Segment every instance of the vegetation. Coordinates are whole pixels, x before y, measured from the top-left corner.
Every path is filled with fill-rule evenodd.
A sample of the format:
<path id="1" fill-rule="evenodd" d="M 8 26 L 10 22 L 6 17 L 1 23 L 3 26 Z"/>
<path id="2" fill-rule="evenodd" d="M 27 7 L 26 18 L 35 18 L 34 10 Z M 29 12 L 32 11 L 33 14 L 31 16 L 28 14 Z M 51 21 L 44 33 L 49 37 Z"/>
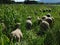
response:
<path id="1" fill-rule="evenodd" d="M 60 45 L 60 6 L 44 5 L 36 4 L 38 5 L 34 4 L 30 5 L 29 3 L 29 5 L 21 4 L 8 4 L 10 5 L 7 4 L 3 5 L 5 4 L 1 4 L 0 7 L 0 19 L 1 17 L 0 21 L 1 23 L 1 20 L 4 20 L 4 22 L 7 28 L 6 30 L 8 31 L 5 33 L 2 32 L 3 27 L 2 26 L 0 22 L 0 44 L 1 45 L 15 45 L 14 41 L 12 44 L 10 41 L 8 37 L 8 36 L 12 30 L 16 22 L 20 22 L 21 24 L 21 30 L 23 34 L 23 38 L 20 44 L 18 45 Z M 46 30 L 46 34 L 42 36 L 39 36 L 36 34 L 39 30 L 39 26 L 36 26 L 34 24 L 31 30 L 27 30 L 25 26 L 25 23 L 27 16 L 30 16 L 28 15 L 32 16 L 32 22 L 34 23 L 36 20 L 37 16 L 40 16 L 40 18 L 44 15 L 48 14 L 46 13 L 51 13 L 52 15 L 55 19 L 55 23 L 53 27 L 47 31 Z M 47 9 L 45 8 L 53 10 L 50 12 L 43 12 L 39 10 L 42 9 Z"/>

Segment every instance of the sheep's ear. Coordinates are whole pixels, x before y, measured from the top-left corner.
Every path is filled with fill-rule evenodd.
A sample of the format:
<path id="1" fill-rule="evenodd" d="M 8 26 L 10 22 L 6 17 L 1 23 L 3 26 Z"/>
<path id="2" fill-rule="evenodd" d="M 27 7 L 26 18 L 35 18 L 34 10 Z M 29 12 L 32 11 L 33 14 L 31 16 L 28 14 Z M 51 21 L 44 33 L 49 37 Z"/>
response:
<path id="1" fill-rule="evenodd" d="M 51 14 L 49 13 L 45 15 L 48 17 L 51 17 Z"/>
<path id="2" fill-rule="evenodd" d="M 31 16 L 28 16 L 27 19 L 31 20 L 32 19 Z"/>

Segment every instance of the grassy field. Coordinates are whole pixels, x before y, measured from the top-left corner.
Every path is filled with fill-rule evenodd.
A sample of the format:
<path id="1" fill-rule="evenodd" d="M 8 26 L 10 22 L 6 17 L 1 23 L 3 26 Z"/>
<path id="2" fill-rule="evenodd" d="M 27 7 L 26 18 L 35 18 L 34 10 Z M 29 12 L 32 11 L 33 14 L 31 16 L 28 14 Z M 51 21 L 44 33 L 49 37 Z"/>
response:
<path id="1" fill-rule="evenodd" d="M 56 6 L 46 5 L 34 4 L 30 5 L 32 4 L 28 5 L 22 4 L 7 4 L 3 5 L 5 4 L 0 4 L 0 23 L 2 19 L 3 20 L 4 20 L 5 25 L 6 23 L 7 29 L 6 28 L 7 32 L 4 34 L 3 35 L 4 31 L 2 34 L 2 30 L 3 28 L 1 24 L 0 25 L 0 45 L 14 45 L 14 43 L 11 43 L 9 39 L 5 34 L 9 35 L 8 34 L 10 33 L 16 22 L 20 22 L 21 24 L 21 30 L 23 34 L 23 38 L 21 42 L 21 45 L 60 45 L 60 6 Z M 31 30 L 27 31 L 27 30 L 25 26 L 25 22 L 28 15 L 29 17 L 29 14 L 32 18 L 32 22 L 34 23 L 35 22 L 37 17 L 39 16 L 42 17 L 42 16 L 48 14 L 46 13 L 51 13 L 51 15 L 55 18 L 55 22 L 54 26 L 50 29 L 49 28 L 49 32 L 48 30 L 45 35 L 41 36 L 39 36 L 35 33 L 37 33 L 39 29 L 39 27 L 34 25 Z M 50 12 L 41 12 L 40 9 L 47 9 L 45 8 L 52 9 L 52 11 Z"/>

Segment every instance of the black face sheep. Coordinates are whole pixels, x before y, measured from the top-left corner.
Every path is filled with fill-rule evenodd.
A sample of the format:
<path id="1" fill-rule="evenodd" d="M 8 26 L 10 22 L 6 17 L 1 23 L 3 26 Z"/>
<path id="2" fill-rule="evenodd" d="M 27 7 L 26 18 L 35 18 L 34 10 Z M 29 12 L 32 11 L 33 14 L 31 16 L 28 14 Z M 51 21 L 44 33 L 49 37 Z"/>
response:
<path id="1" fill-rule="evenodd" d="M 51 12 L 53 10 L 49 9 L 48 12 Z"/>
<path id="2" fill-rule="evenodd" d="M 48 22 L 49 24 L 52 23 L 52 18 L 50 13 L 46 14 L 48 15 L 42 17 L 42 20 L 44 20 Z"/>
<path id="3" fill-rule="evenodd" d="M 42 17 L 42 21 L 43 20 L 48 22 L 50 26 L 54 23 L 54 18 L 50 16 L 52 15 L 49 13 L 47 15 Z"/>
<path id="4" fill-rule="evenodd" d="M 48 12 L 48 10 L 50 9 L 46 8 L 46 12 Z"/>
<path id="5" fill-rule="evenodd" d="M 16 25 L 16 29 L 15 30 L 11 32 L 10 37 L 11 35 L 11 41 L 17 40 L 15 41 L 20 42 L 23 37 L 23 35 L 21 31 L 21 29 L 19 29 L 20 23 L 17 23 Z"/>
<path id="6" fill-rule="evenodd" d="M 42 20 L 45 20 L 49 17 L 51 17 L 51 14 L 49 12 L 47 15 L 42 17 Z"/>
<path id="7" fill-rule="evenodd" d="M 48 22 L 41 19 L 40 22 L 40 31 L 36 34 L 41 36 L 44 35 L 45 33 L 49 28 L 49 23 Z"/>
<path id="8" fill-rule="evenodd" d="M 27 17 L 26 23 L 26 27 L 27 29 L 31 29 L 32 27 L 32 23 L 30 15 L 29 17 Z"/>
<path id="9" fill-rule="evenodd" d="M 47 18 L 47 16 L 43 16 L 42 19 L 42 20 L 46 20 Z"/>
<path id="10" fill-rule="evenodd" d="M 46 21 L 50 24 L 54 23 L 54 19 L 49 12 L 46 16 L 47 16 L 47 17 Z"/>
<path id="11" fill-rule="evenodd" d="M 49 29 L 49 23 L 47 21 L 41 20 L 40 26 L 42 31 L 43 29 L 44 31 L 48 29 Z"/>
<path id="12" fill-rule="evenodd" d="M 45 15 L 48 17 L 51 17 L 51 14 L 49 13 Z"/>
<path id="13" fill-rule="evenodd" d="M 43 8 L 43 12 L 46 12 L 45 8 L 44 10 Z"/>
<path id="14" fill-rule="evenodd" d="M 51 25 L 53 21 L 51 17 L 49 17 L 44 21 L 46 21 Z"/>

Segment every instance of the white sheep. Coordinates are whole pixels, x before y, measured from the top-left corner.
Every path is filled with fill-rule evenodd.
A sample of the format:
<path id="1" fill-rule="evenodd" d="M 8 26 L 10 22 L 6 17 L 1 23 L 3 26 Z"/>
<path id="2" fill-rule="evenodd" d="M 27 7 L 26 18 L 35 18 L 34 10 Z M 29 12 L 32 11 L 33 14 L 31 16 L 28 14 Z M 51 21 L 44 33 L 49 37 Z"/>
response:
<path id="1" fill-rule="evenodd" d="M 19 22 L 16 26 L 18 27 L 13 31 L 11 33 L 11 41 L 15 41 L 12 39 L 14 39 L 18 42 L 22 41 L 21 40 L 22 37 L 23 39 L 23 34 L 22 33 L 20 28 L 19 30 L 19 24 L 20 26 Z"/>
<path id="2" fill-rule="evenodd" d="M 42 28 L 40 29 L 44 31 L 48 29 L 49 29 L 49 23 L 47 21 L 41 20 L 40 27 Z"/>
<path id="3" fill-rule="evenodd" d="M 5 24 L 3 23 L 1 23 L 2 27 L 2 30 L 5 30 L 6 28 Z"/>
<path id="4" fill-rule="evenodd" d="M 38 33 L 36 34 L 41 36 L 44 35 L 46 31 L 50 28 L 49 25 L 49 23 L 48 22 L 41 19 L 40 20 L 40 29 Z"/>
<path id="5" fill-rule="evenodd" d="M 54 22 L 54 18 L 50 16 L 52 15 L 49 13 L 47 15 L 42 17 L 42 20 L 47 21 L 50 25 Z"/>
<path id="6" fill-rule="evenodd" d="M 46 16 L 47 16 L 46 20 L 51 26 L 54 22 L 54 19 L 49 12 Z"/>
<path id="7" fill-rule="evenodd" d="M 45 15 L 48 17 L 51 17 L 51 14 L 49 13 Z"/>
<path id="8" fill-rule="evenodd" d="M 26 27 L 27 29 L 31 29 L 32 25 L 31 17 L 29 16 L 26 21 Z"/>
<path id="9" fill-rule="evenodd" d="M 46 20 L 47 18 L 47 16 L 43 16 L 42 19 L 42 20 Z"/>
<path id="10" fill-rule="evenodd" d="M 4 20 L 1 20 L 2 29 L 2 33 L 6 34 L 7 30 L 6 31 L 6 26 L 4 22 Z"/>

